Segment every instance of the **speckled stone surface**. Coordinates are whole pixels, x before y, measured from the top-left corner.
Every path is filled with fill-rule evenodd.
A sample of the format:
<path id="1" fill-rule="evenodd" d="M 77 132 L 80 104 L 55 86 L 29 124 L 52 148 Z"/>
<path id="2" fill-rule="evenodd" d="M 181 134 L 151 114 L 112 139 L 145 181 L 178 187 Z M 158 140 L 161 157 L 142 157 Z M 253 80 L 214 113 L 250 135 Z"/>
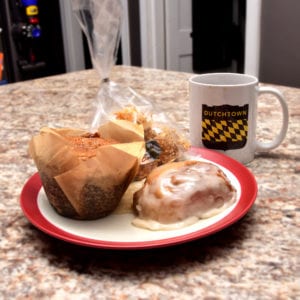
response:
<path id="1" fill-rule="evenodd" d="M 277 86 L 287 99 L 290 112 L 290 122 L 287 137 L 281 146 L 267 154 L 259 155 L 248 166 L 256 178 L 259 190 L 255 204 L 245 217 L 230 227 L 214 235 L 188 243 L 165 248 L 139 251 L 127 251 L 95 249 L 70 244 L 46 235 L 29 223 L 23 214 L 19 204 L 19 196 L 25 182 L 37 170 L 27 152 L 29 138 L 43 125 L 67 124 L 85 124 L 88 112 L 99 86 L 99 79 L 94 69 L 8 85 L 0 87 L 0 179 L 0 299 L 300 299 L 300 119 L 300 89 Z M 188 112 L 188 87 L 187 80 L 190 74 L 118 66 L 114 68 L 111 78 L 118 83 L 131 87 L 154 103 L 180 125 L 187 128 Z M 258 134 L 264 138 L 276 131 L 280 123 L 280 111 L 272 98 L 262 95 L 259 107 L 259 121 Z"/>

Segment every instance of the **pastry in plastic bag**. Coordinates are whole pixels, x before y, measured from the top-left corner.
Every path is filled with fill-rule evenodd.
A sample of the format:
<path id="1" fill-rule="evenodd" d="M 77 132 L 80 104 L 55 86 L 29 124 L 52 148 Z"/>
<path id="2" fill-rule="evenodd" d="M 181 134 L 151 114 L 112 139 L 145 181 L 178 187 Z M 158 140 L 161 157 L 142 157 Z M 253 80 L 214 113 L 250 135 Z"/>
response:
<path id="1" fill-rule="evenodd" d="M 165 122 L 153 121 L 151 115 L 142 113 L 136 107 L 130 106 L 115 113 L 115 119 L 112 119 L 111 123 L 116 123 L 124 121 L 128 121 L 135 125 L 143 128 L 143 133 L 142 135 L 146 144 L 146 152 L 140 165 L 139 171 L 136 177 L 136 180 L 140 180 L 147 177 L 148 174 L 155 168 L 159 166 L 179 159 L 190 147 L 190 143 L 178 129 Z"/>

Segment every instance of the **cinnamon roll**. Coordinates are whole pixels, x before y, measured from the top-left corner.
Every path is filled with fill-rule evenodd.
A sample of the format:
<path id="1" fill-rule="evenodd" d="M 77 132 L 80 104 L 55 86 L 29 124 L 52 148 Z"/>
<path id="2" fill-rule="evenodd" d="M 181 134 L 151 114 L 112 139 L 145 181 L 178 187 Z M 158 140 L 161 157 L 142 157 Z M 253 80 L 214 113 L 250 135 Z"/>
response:
<path id="1" fill-rule="evenodd" d="M 148 176 L 143 187 L 134 194 L 134 200 L 133 204 L 137 217 L 133 222 L 133 225 L 150 229 L 166 229 L 188 225 L 201 219 L 211 217 L 221 212 L 234 203 L 236 199 L 236 191 L 223 171 L 217 166 L 211 163 L 193 160 L 188 161 L 174 162 L 163 165 L 153 170 Z"/>

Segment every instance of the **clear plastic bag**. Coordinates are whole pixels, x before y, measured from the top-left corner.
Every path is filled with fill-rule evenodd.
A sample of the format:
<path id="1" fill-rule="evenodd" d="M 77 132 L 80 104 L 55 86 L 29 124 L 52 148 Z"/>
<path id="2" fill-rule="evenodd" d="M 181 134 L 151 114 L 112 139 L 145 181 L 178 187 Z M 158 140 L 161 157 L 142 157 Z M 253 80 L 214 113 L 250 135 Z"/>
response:
<path id="1" fill-rule="evenodd" d="M 72 4 L 73 10 L 82 29 L 86 36 L 88 43 L 91 57 L 93 65 L 102 79 L 106 81 L 109 77 L 112 68 L 115 63 L 120 39 L 120 34 L 123 10 L 121 1 L 117 0 L 72 0 Z"/>
<path id="2" fill-rule="evenodd" d="M 152 104 L 147 100 L 139 95 L 129 87 L 124 87 L 114 82 L 110 81 L 109 77 L 116 60 L 120 37 L 123 10 L 121 1 L 117 0 L 72 0 L 73 9 L 76 16 L 87 39 L 94 68 L 96 69 L 101 79 L 101 84 L 93 108 L 93 115 L 90 124 L 90 132 L 96 132 L 99 126 L 105 123 L 112 117 L 114 113 L 128 107 L 134 107 L 148 116 L 153 110 Z"/>
<path id="3" fill-rule="evenodd" d="M 117 50 L 119 45 L 123 10 L 122 5 L 120 0 L 72 0 L 73 9 L 75 14 L 88 41 L 89 48 L 94 68 L 96 69 L 101 79 L 101 84 L 94 103 L 90 125 L 90 133 L 98 131 L 101 126 L 112 120 L 127 120 L 144 126 L 146 144 L 150 139 L 152 143 L 148 143 L 150 149 L 155 148 L 155 144 L 152 140 L 160 140 L 161 143 L 165 143 L 167 139 L 171 143 L 166 143 L 166 148 L 173 147 L 174 153 L 170 153 L 169 158 L 174 159 L 178 157 L 180 152 L 184 151 L 188 146 L 188 142 L 175 125 L 167 117 L 164 113 L 156 111 L 152 103 L 137 93 L 132 88 L 122 86 L 115 82 L 110 81 L 110 73 L 116 61 Z"/>

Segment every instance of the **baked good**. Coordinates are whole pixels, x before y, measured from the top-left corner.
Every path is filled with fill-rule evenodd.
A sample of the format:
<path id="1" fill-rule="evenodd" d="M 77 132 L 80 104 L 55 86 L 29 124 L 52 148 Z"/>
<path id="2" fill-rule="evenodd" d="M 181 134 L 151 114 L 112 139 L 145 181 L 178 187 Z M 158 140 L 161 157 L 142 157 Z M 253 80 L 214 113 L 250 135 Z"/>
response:
<path id="1" fill-rule="evenodd" d="M 40 133 L 32 138 L 29 145 L 29 151 L 38 169 L 43 186 L 48 199 L 51 204 L 58 213 L 64 216 L 76 219 L 88 220 L 103 217 L 109 214 L 116 208 L 129 185 L 135 176 L 138 170 L 140 162 L 145 152 L 145 145 L 144 141 L 134 141 L 126 143 L 122 143 L 109 137 L 103 138 L 98 134 L 90 134 L 82 130 L 71 128 L 56 129 L 46 127 L 41 129 Z"/>
<path id="2" fill-rule="evenodd" d="M 118 207 L 118 211 L 124 211 L 125 206 L 127 210 L 129 201 L 123 201 L 119 207 L 120 201 L 123 197 L 132 201 L 133 188 L 124 196 L 127 189 L 132 181 L 141 181 L 157 166 L 176 159 L 180 156 L 184 141 L 175 130 L 164 125 L 154 124 L 149 116 L 140 112 L 134 107 L 127 107 L 117 113 L 104 124 L 99 127 L 97 132 L 92 134 L 83 130 L 74 128 L 53 128 L 45 127 L 41 129 L 39 134 L 33 137 L 29 145 L 29 151 L 38 169 L 44 189 L 50 203 L 59 214 L 72 218 L 85 220 L 103 217 L 111 213 Z"/>
<path id="3" fill-rule="evenodd" d="M 193 222 L 202 218 L 207 218 L 216 215 L 234 203 L 236 196 L 236 191 L 222 170 L 214 164 L 202 161 L 191 160 L 168 163 L 154 169 L 148 176 L 142 189 L 141 189 L 134 194 L 133 205 L 138 217 L 132 224 L 150 229 L 157 229 L 166 228 L 169 226 L 159 226 L 159 224 L 172 224 L 181 223 L 181 225 L 190 224 L 191 217 Z"/>
<path id="4" fill-rule="evenodd" d="M 111 124 L 107 127 L 117 126 L 117 124 L 122 124 L 122 122 L 130 122 L 134 126 L 139 127 L 140 138 L 144 140 L 146 144 L 146 152 L 143 158 L 137 175 L 136 176 L 135 180 L 139 181 L 147 177 L 148 174 L 156 167 L 179 159 L 183 153 L 187 151 L 190 146 L 189 142 L 177 128 L 171 126 L 166 121 L 162 122 L 154 121 L 150 115 L 139 111 L 134 106 L 129 106 L 115 113 L 115 118 L 111 120 Z M 106 136 L 105 132 L 101 132 L 102 136 Z M 140 131 L 142 127 L 143 132 Z"/>

